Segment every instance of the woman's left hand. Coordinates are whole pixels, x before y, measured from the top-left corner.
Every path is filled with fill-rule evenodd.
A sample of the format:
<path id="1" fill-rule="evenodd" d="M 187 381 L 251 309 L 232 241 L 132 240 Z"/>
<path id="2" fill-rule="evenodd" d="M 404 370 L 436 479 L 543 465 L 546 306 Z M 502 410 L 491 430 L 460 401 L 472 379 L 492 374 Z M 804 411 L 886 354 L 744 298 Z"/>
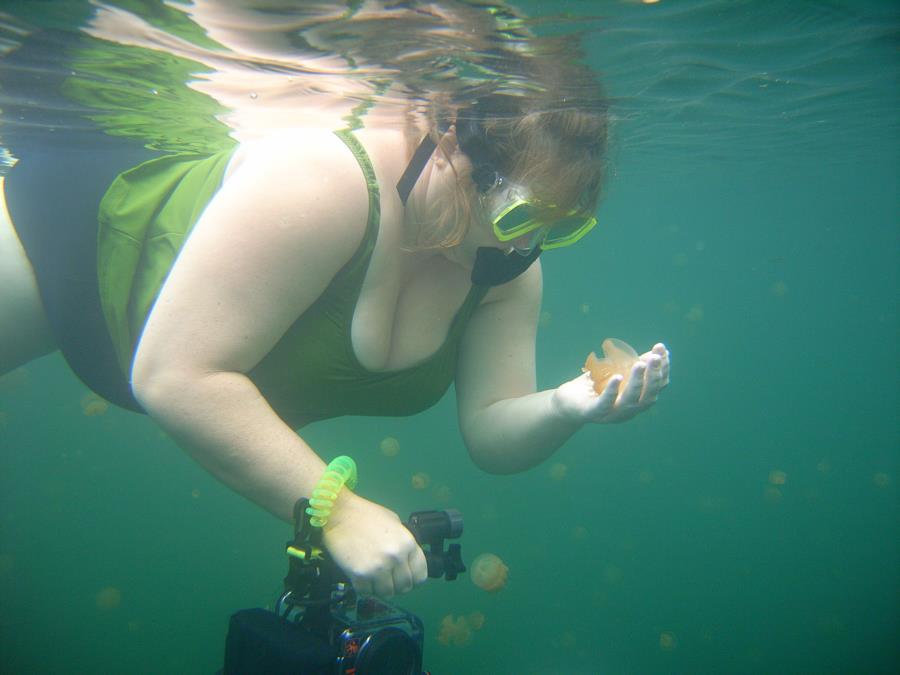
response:
<path id="1" fill-rule="evenodd" d="M 612 376 L 600 394 L 595 392 L 593 380 L 588 372 L 559 386 L 554 393 L 554 402 L 564 416 L 586 423 L 612 423 L 625 421 L 650 407 L 656 400 L 661 390 L 669 383 L 669 352 L 662 343 L 657 343 L 651 350 L 641 355 L 632 368 L 627 384 L 619 391 L 623 379 L 621 375 Z"/>

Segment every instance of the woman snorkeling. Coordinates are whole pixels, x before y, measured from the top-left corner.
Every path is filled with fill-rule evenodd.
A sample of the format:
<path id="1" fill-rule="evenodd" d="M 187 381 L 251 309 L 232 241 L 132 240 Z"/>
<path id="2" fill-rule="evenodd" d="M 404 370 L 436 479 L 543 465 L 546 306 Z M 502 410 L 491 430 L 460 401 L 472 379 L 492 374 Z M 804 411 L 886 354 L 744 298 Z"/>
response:
<path id="1" fill-rule="evenodd" d="M 381 123 L 333 130 L 298 125 L 208 153 L 127 158 L 101 169 L 102 146 L 90 155 L 68 148 L 12 147 L 20 160 L 5 179 L 0 224 L 0 374 L 58 348 L 83 380 L 108 400 L 147 413 L 214 477 L 282 519 L 290 520 L 296 499 L 310 495 L 326 465 L 296 430 L 313 421 L 343 415 L 412 415 L 435 404 L 453 382 L 462 437 L 474 463 L 492 474 L 524 471 L 547 459 L 584 425 L 625 421 L 652 405 L 668 382 L 669 354 L 661 343 L 638 358 L 625 385 L 617 375 L 597 394 L 588 373 L 546 391 L 536 391 L 535 341 L 541 297 L 541 253 L 579 242 L 596 224 L 607 130 L 606 102 L 587 68 L 540 54 L 522 55 L 516 68 L 529 85 L 529 94 L 481 93 L 467 104 L 433 97 L 403 110 L 381 111 Z M 325 545 L 359 591 L 387 596 L 408 591 L 428 578 L 424 555 L 396 513 L 343 489 L 324 529 Z M 35 200 L 36 184 L 47 198 Z M 578 83 L 577 97 L 565 86 Z"/>

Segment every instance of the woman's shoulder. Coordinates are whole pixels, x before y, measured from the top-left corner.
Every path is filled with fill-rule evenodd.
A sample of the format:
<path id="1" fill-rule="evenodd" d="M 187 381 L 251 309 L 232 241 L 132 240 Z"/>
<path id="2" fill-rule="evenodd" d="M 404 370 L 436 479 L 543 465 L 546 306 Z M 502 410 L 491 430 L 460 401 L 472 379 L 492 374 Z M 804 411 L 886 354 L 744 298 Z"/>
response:
<path id="1" fill-rule="evenodd" d="M 255 238 L 284 253 L 303 249 L 314 243 L 323 264 L 334 257 L 335 265 L 352 255 L 365 234 L 369 208 L 367 183 L 353 155 L 330 130 L 297 129 L 279 132 L 257 141 L 242 143 L 236 150 L 219 191 L 207 211 L 206 220 L 215 221 L 216 237 L 220 243 L 228 231 L 234 230 L 236 246 L 242 246 L 243 233 L 249 225 Z"/>
<path id="2" fill-rule="evenodd" d="M 271 170 L 282 168 L 293 168 L 301 171 L 327 167 L 355 166 L 352 155 L 348 152 L 345 145 L 332 130 L 315 128 L 293 128 L 279 130 L 264 137 L 242 142 L 235 151 L 226 175 L 226 179 L 242 167 L 249 165 L 262 168 L 267 166 Z"/>
<path id="3" fill-rule="evenodd" d="M 542 297 L 542 290 L 543 286 L 541 262 L 539 258 L 523 273 L 510 282 L 499 286 L 493 287 L 486 293 L 481 303 L 482 305 L 501 302 L 506 303 L 523 303 L 529 305 L 540 304 Z"/>

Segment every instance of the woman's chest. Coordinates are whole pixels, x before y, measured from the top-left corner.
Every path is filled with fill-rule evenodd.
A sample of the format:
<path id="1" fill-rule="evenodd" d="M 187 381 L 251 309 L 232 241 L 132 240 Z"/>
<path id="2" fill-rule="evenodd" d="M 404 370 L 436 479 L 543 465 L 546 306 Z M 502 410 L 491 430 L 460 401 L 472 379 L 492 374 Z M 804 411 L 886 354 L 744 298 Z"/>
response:
<path id="1" fill-rule="evenodd" d="M 438 254 L 414 262 L 373 258 L 370 269 L 363 283 L 353 314 L 351 325 L 351 344 L 357 359 L 364 368 L 373 371 L 390 371 L 406 369 L 423 362 L 437 353 L 448 339 L 454 320 L 465 301 L 471 287 L 468 277 L 462 269 Z"/>

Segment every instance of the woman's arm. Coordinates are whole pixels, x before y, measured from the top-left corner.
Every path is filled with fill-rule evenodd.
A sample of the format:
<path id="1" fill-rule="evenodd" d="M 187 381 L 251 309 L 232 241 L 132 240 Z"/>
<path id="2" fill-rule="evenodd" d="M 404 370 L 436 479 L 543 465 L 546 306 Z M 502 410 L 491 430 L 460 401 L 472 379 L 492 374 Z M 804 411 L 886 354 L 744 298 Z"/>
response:
<path id="1" fill-rule="evenodd" d="M 624 421 L 650 406 L 668 382 L 668 352 L 661 343 L 640 357 L 625 388 L 620 392 L 621 376 L 612 377 L 600 395 L 595 392 L 589 374 L 585 373 L 554 389 L 537 392 L 535 381 L 535 337 L 541 298 L 541 267 L 535 264 L 517 280 L 494 291 L 495 297 L 478 308 L 469 323 L 461 346 L 456 381 L 460 428 L 472 459 L 483 470 L 493 473 L 513 473 L 527 470 L 548 458 L 584 424 Z"/>
<path id="2" fill-rule="evenodd" d="M 554 390 L 536 392 L 535 375 L 535 339 L 541 300 L 541 267 L 535 263 L 525 274 L 506 286 L 495 289 L 469 320 L 461 346 L 456 378 L 458 409 L 461 432 L 474 462 L 483 470 L 493 473 L 514 473 L 533 467 L 554 453 L 582 424 L 559 415 L 554 406 Z"/>
<path id="3" fill-rule="evenodd" d="M 184 246 L 150 314 L 137 348 L 132 371 L 132 386 L 138 400 L 192 457 L 224 483 L 283 519 L 290 520 L 294 501 L 309 494 L 325 467 L 309 446 L 279 418 L 246 374 L 274 347 L 289 326 L 316 300 L 339 269 L 358 247 L 364 232 L 368 206 L 366 185 L 353 157 L 336 137 L 322 133 L 286 136 L 261 145 L 249 152 L 208 206 Z"/>
<path id="4" fill-rule="evenodd" d="M 325 466 L 311 448 L 281 420 L 246 374 L 274 347 L 291 324 L 316 300 L 361 243 L 368 214 L 368 189 L 354 157 L 330 132 L 278 138 L 253 151 L 229 178 L 200 218 L 163 287 L 140 340 L 132 371 L 133 389 L 138 400 L 190 455 L 222 482 L 288 522 L 296 499 L 310 495 Z M 324 543 L 358 591 L 388 596 L 409 590 L 427 579 L 427 565 L 423 552 L 395 513 L 343 489 L 323 530 Z"/>

